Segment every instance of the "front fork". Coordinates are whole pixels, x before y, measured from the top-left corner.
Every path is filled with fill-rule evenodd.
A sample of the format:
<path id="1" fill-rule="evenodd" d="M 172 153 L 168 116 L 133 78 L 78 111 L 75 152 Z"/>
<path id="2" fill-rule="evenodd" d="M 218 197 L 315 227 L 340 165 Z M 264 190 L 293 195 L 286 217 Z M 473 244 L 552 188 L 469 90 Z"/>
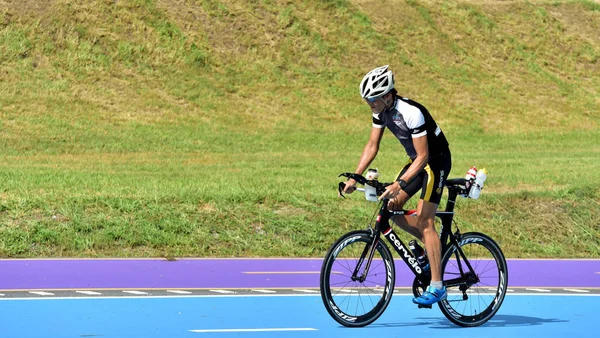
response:
<path id="1" fill-rule="evenodd" d="M 373 231 L 371 244 L 366 246 L 365 247 L 358 262 L 357 261 L 356 267 L 351 277 L 352 281 L 358 281 L 362 283 L 366 280 L 372 261 L 374 254 L 380 239 L 380 231 L 376 227 Z M 365 261 L 366 258 L 366 265 L 361 275 L 359 276 L 361 266 L 362 266 Z"/>
<path id="2" fill-rule="evenodd" d="M 381 231 L 383 229 L 387 229 L 390 227 L 389 222 L 389 217 L 382 217 L 382 213 L 387 210 L 387 205 L 388 201 L 384 200 L 383 204 L 380 209 L 380 211 L 376 219 L 375 227 L 369 228 L 372 232 L 372 239 L 371 244 L 365 247 L 358 262 L 357 261 L 356 267 L 351 277 L 352 281 L 360 281 L 361 283 L 365 281 L 367 277 L 372 261 L 374 254 L 376 249 L 379 244 Z M 366 258 L 366 265 L 359 277 L 361 267 L 365 261 Z"/>

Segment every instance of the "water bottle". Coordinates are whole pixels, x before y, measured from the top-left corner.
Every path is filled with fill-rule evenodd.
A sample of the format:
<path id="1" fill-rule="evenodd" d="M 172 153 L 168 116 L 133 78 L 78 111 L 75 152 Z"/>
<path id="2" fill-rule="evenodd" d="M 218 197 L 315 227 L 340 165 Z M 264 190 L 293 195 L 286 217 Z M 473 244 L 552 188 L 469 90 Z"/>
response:
<path id="1" fill-rule="evenodd" d="M 476 178 L 477 170 L 476 166 L 472 166 L 468 171 L 465 177 L 466 183 L 466 189 L 468 190 L 475 179 Z"/>
<path id="2" fill-rule="evenodd" d="M 367 173 L 365 177 L 368 180 L 378 180 L 379 176 L 378 169 L 376 168 L 374 169 L 368 169 Z"/>
<path id="3" fill-rule="evenodd" d="M 468 197 L 468 193 L 470 188 L 476 177 L 477 170 L 476 166 L 472 166 L 467 172 L 465 178 L 465 189 L 466 193 L 460 195 L 463 197 Z"/>
<path id="4" fill-rule="evenodd" d="M 364 187 L 365 191 L 365 198 L 369 201 L 374 202 L 378 202 L 377 191 L 376 193 L 376 188 L 367 184 L 366 183 Z M 368 169 L 367 173 L 365 177 L 368 180 L 378 180 L 379 176 L 379 174 L 377 168 L 375 169 Z"/>
<path id="5" fill-rule="evenodd" d="M 482 189 L 487 178 L 487 172 L 485 168 L 481 169 L 477 173 L 475 180 L 471 189 L 469 193 L 469 197 L 473 199 L 478 199 L 479 196 Z"/>
<path id="6" fill-rule="evenodd" d="M 429 268 L 429 264 L 427 256 L 425 250 L 415 241 L 417 240 L 410 240 L 408 244 L 409 248 L 415 256 L 416 257 L 419 264 L 423 269 L 426 272 Z"/>

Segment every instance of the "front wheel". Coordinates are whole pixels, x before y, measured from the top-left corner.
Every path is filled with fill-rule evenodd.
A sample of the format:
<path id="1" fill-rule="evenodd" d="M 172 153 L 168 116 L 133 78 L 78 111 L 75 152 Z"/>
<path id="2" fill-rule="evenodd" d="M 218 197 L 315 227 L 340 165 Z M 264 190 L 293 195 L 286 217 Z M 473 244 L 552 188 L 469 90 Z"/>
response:
<path id="1" fill-rule="evenodd" d="M 508 274 L 506 260 L 500 248 L 494 240 L 484 234 L 472 232 L 464 234 L 457 238 L 458 247 L 454 244 L 449 246 L 442 258 L 443 279 L 447 289 L 448 294 L 446 299 L 439 302 L 439 306 L 444 315 L 452 322 L 462 327 L 472 327 L 482 325 L 494 316 L 503 302 L 507 290 Z"/>
<path id="2" fill-rule="evenodd" d="M 395 269 L 392 256 L 387 246 L 378 238 L 376 247 L 368 272 L 364 273 L 369 261 L 368 256 L 374 238 L 370 231 L 362 230 L 351 232 L 341 237 L 334 243 L 325 256 L 320 275 L 320 286 L 321 296 L 325 307 L 334 320 L 347 327 L 359 327 L 368 325 L 381 316 L 391 300 L 395 283 Z"/>

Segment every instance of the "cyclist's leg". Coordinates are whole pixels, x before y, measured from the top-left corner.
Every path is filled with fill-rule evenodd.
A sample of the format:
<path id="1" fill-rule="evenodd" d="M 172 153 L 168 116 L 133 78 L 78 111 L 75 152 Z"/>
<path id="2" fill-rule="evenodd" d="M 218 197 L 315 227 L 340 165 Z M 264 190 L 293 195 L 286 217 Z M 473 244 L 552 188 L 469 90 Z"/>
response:
<path id="1" fill-rule="evenodd" d="M 423 181 L 421 197 L 417 210 L 417 226 L 423 235 L 424 242 L 428 255 L 431 271 L 431 281 L 430 285 L 424 293 L 418 298 L 413 298 L 413 302 L 422 305 L 430 305 L 446 298 L 447 293 L 442 283 L 441 264 L 441 242 L 434 225 L 435 214 L 442 195 L 445 180 L 451 169 L 451 157 L 449 152 L 440 156 L 430 157 L 428 163 L 423 170 L 425 174 Z"/>
<path id="2" fill-rule="evenodd" d="M 422 234 L 423 238 L 423 242 L 425 246 L 431 269 L 431 281 L 441 281 L 441 244 L 440 239 L 435 228 L 434 221 L 435 214 L 437 210 L 438 204 L 421 199 L 418 204 L 417 213 L 416 225 L 418 229 Z"/>
<path id="3" fill-rule="evenodd" d="M 434 225 L 436 211 L 441 200 L 445 180 L 451 169 L 451 156 L 449 152 L 440 156 L 430 158 L 428 163 L 423 170 L 424 174 L 421 197 L 417 210 L 417 226 L 419 230 L 423 235 L 424 242 L 428 255 L 431 268 L 432 282 L 441 282 L 441 242 Z"/>
<path id="4" fill-rule="evenodd" d="M 401 191 L 398 196 L 390 200 L 388 207 L 389 210 L 402 210 L 407 201 L 422 187 L 422 176 L 420 173 L 417 177 L 409 182 L 405 190 Z M 417 219 L 412 216 L 394 216 L 390 219 L 403 230 L 407 232 L 423 243 L 422 235 L 417 226 Z M 409 162 L 400 172 L 397 176 L 397 178 L 403 175 L 410 165 Z"/>
<path id="5" fill-rule="evenodd" d="M 430 284 L 424 293 L 419 298 L 413 298 L 413 303 L 429 306 L 446 298 L 447 293 L 442 281 L 441 266 L 441 242 L 434 225 L 434 219 L 438 204 L 420 199 L 418 207 L 417 226 L 423 235 L 423 241 L 426 249 L 431 271 L 431 280 Z"/>

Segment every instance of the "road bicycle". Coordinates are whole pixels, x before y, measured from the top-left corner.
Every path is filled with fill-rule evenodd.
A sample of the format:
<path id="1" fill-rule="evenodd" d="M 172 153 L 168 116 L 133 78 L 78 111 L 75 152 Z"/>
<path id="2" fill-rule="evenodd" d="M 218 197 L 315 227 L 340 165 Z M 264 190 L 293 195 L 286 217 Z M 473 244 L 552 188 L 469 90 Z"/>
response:
<path id="1" fill-rule="evenodd" d="M 366 229 L 349 232 L 338 239 L 329 249 L 324 259 L 320 274 L 320 285 L 321 297 L 328 312 L 337 322 L 348 327 L 361 327 L 371 324 L 381 316 L 390 302 L 395 286 L 396 274 L 394 260 L 388 247 L 382 237 L 386 239 L 415 275 L 412 285 L 412 292 L 415 297 L 420 296 L 430 283 L 431 275 L 427 266 L 422 266 L 413 253 L 402 241 L 388 222 L 392 216 L 411 217 L 416 214 L 414 210 L 388 211 L 388 198 L 378 203 L 377 212 Z M 436 212 L 436 217 L 441 220 L 440 237 L 442 248 L 441 266 L 443 283 L 448 291 L 447 299 L 438 302 L 440 310 L 451 322 L 464 327 L 472 327 L 482 325 L 492 318 L 500 307 L 505 297 L 508 278 L 508 270 L 504 255 L 498 244 L 490 237 L 478 232 L 461 233 L 453 218 L 457 196 L 468 196 L 470 182 L 463 178 L 447 179 L 448 196 L 445 210 Z M 368 194 L 380 196 L 389 184 L 367 179 L 361 175 L 349 173 L 339 175 L 352 179 L 366 187 L 358 190 Z M 343 196 L 344 181 L 339 183 L 339 193 Z M 454 222 L 457 231 L 452 232 L 451 227 Z"/>

